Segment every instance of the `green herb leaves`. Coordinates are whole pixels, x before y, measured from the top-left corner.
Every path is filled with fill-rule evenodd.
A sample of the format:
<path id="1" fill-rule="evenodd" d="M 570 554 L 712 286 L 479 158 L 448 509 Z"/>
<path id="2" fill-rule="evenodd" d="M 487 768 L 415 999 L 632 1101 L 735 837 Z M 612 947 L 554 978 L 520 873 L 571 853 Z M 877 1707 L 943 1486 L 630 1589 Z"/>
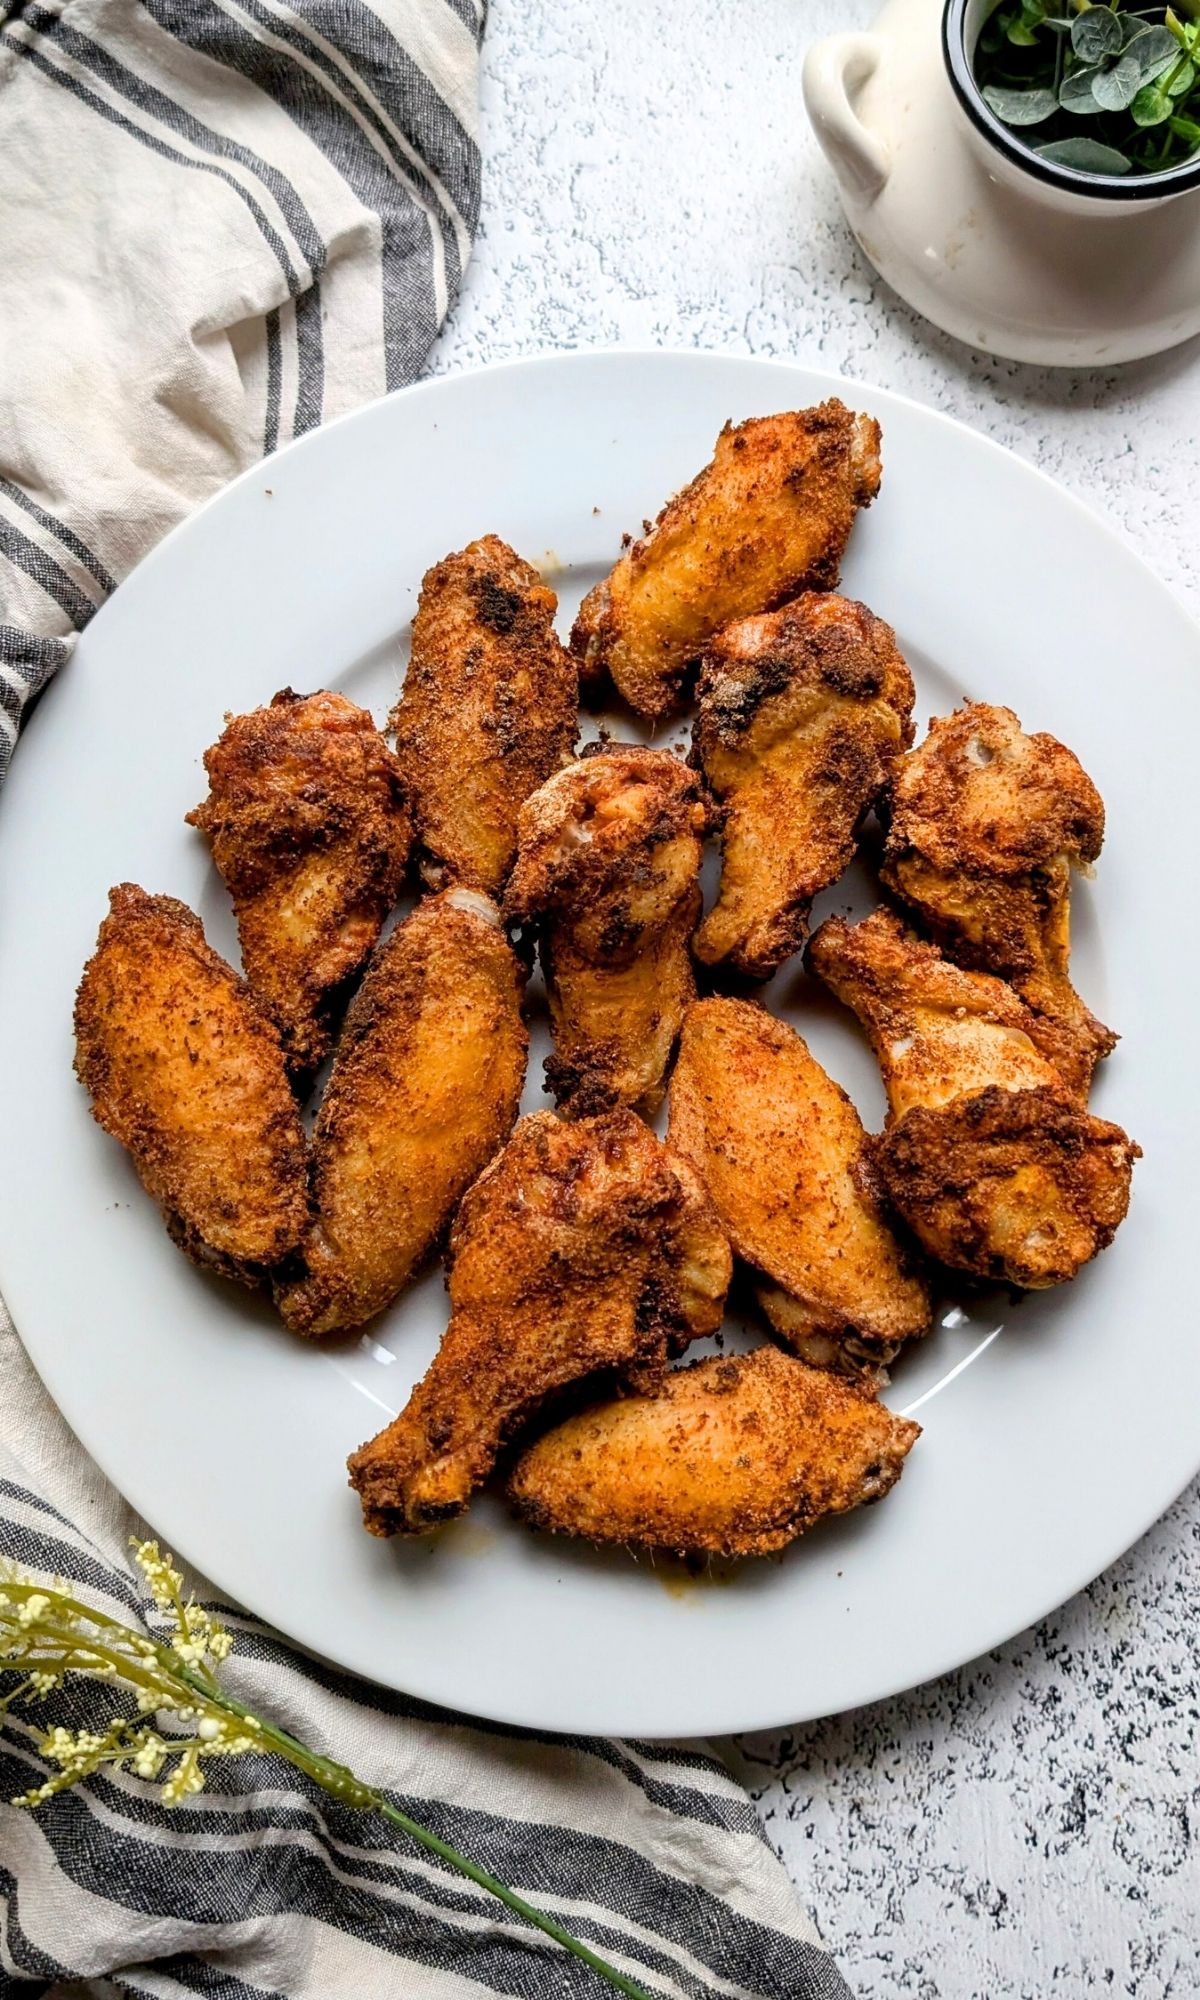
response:
<path id="1" fill-rule="evenodd" d="M 1093 6 L 1076 16 L 1070 27 L 1071 47 L 1082 64 L 1095 65 L 1118 53 L 1123 45 L 1122 23 L 1116 12 L 1105 6 Z"/>
<path id="2" fill-rule="evenodd" d="M 1200 149 L 1200 0 L 1176 0 L 1176 5 L 1129 10 L 1120 3 L 1093 5 L 1081 0 L 1002 0 L 981 33 L 976 56 L 976 74 L 983 98 L 997 119 L 1012 129 L 1041 128 L 1029 142 L 1039 157 L 1083 172 L 1110 175 L 1157 173 L 1183 162 Z M 1086 135 L 1078 133 L 1077 120 L 1096 121 Z"/>
<path id="3" fill-rule="evenodd" d="M 1105 74 L 1101 69 L 1093 67 L 1072 70 L 1065 75 L 1059 89 L 1058 100 L 1064 109 L 1078 115 L 1095 115 L 1105 108 L 1097 99 L 1094 93 L 1094 86 L 1098 81 L 1103 83 Z M 1134 80 L 1134 93 L 1140 84 L 1140 74 L 1135 71 Z"/>
<path id="4" fill-rule="evenodd" d="M 1047 143 L 1036 148 L 1039 157 L 1082 172 L 1123 175 L 1131 172 L 1131 164 L 1127 157 L 1115 149 L 1089 137 L 1077 137 Z"/>
<path id="5" fill-rule="evenodd" d="M 1055 113 L 1058 101 L 1053 91 L 1047 88 L 1036 88 L 1021 90 L 988 84 L 982 93 L 986 101 L 1004 123 L 1013 126 L 1037 124 Z"/>
<path id="6" fill-rule="evenodd" d="M 1142 86 L 1142 74 L 1136 58 L 1132 53 L 1125 53 L 1110 67 L 1075 74 L 1089 76 L 1090 93 L 1096 111 L 1122 111 L 1132 104 Z"/>
<path id="7" fill-rule="evenodd" d="M 1131 116 L 1139 127 L 1147 128 L 1161 124 L 1172 115 L 1172 103 L 1169 94 L 1157 85 L 1148 85 L 1138 91 L 1131 105 Z"/>

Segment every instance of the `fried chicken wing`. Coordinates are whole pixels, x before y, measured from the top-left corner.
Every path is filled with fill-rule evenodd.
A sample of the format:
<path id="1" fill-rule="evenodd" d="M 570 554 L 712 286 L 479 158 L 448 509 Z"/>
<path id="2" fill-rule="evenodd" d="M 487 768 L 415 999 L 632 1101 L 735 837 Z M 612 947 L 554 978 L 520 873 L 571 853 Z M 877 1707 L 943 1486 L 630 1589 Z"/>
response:
<path id="1" fill-rule="evenodd" d="M 656 718 L 678 708 L 691 670 L 714 631 L 731 620 L 773 608 L 806 588 L 833 588 L 857 510 L 875 498 L 881 478 L 879 425 L 832 399 L 815 408 L 754 419 L 723 429 L 711 462 L 665 506 L 651 530 L 627 549 L 608 576 L 586 595 L 570 641 L 589 680 L 607 672 L 633 709 Z"/>
<path id="2" fill-rule="evenodd" d="M 670 1089 L 670 1145 L 690 1161 L 706 1186 L 735 1251 L 761 1274 L 757 1296 L 779 1336 L 806 1361 L 855 1373 L 887 1363 L 903 1341 L 926 1331 L 930 1320 L 930 1289 L 889 1228 L 871 1167 L 866 1136 L 852 1102 L 818 1064 L 799 1035 L 752 1002 L 720 998 L 693 1002 L 686 1015 Z"/>
<path id="3" fill-rule="evenodd" d="M 568 1125 L 546 1111 L 521 1120 L 506 1148 L 465 1197 L 451 1235 L 448 1288 L 452 1316 L 432 1365 L 395 1421 L 350 1459 L 351 1482 L 361 1495 L 366 1527 L 378 1535 L 419 1532 L 462 1510 L 489 1473 L 504 1441 L 555 1391 L 599 1371 L 637 1385 L 656 1386 L 669 1356 L 719 1325 L 732 1259 L 707 1196 L 686 1163 L 676 1160 L 631 1111 L 621 1109 Z"/>
<path id="4" fill-rule="evenodd" d="M 619 1102 L 652 1112 L 661 1101 L 663 1079 L 686 1007 L 695 990 L 688 945 L 702 905 L 698 874 L 709 811 L 696 776 L 672 753 L 625 744 L 582 758 L 552 778 L 526 802 L 520 817 L 518 858 L 504 904 L 509 919 L 537 927 L 556 1047 L 546 1072 L 559 1103 L 584 1116 Z"/>
<path id="5" fill-rule="evenodd" d="M 803 944 L 813 898 L 843 873 L 853 857 L 859 823 L 884 789 L 899 753 L 912 741 L 913 682 L 890 627 L 862 605 L 835 594 L 808 593 L 777 611 L 740 620 L 719 630 L 704 653 L 698 689 L 699 707 L 693 734 L 693 757 L 723 808 L 723 863 L 719 899 L 695 937 L 695 955 L 707 965 L 727 961 L 741 974 L 766 978 Z"/>
<path id="6" fill-rule="evenodd" d="M 501 892 L 515 857 L 517 818 L 522 801 L 569 758 L 577 730 L 578 682 L 576 665 L 552 629 L 557 600 L 533 567 L 492 534 L 440 562 L 425 575 L 413 627 L 411 657 L 402 693 L 393 715 L 397 756 L 423 854 L 423 872 L 433 885 L 458 883 L 494 894 Z"/>
<path id="7" fill-rule="evenodd" d="M 522 975 L 492 904 L 476 892 L 456 888 L 424 903 L 378 949 L 348 1014 L 311 1143 L 315 1216 L 302 1247 L 299 1272 L 280 1277 L 275 1299 L 286 1324 L 305 1335 L 320 1335 L 357 1326 L 387 1307 L 438 1241 L 462 1194 L 504 1142 L 516 1116 L 527 1054 L 527 1037 L 521 1016 Z"/>
<path id="8" fill-rule="evenodd" d="M 927 738 L 898 764 L 893 783 L 890 823 L 881 872 L 885 884 L 916 913 L 946 951 L 961 965 L 999 975 L 1014 984 L 1027 1004 L 1073 1031 L 1079 1044 L 1078 1078 L 1084 1094 L 1097 1060 L 1111 1052 L 1117 1038 L 1093 1016 L 1071 986 L 1068 972 L 1070 871 L 1095 862 L 1104 838 L 1104 809 L 1099 794 L 1074 754 L 1049 734 L 1026 735 L 1012 710 L 971 702 L 950 716 L 932 721 Z"/>
<path id="9" fill-rule="evenodd" d="M 211 790 L 205 801 L 186 817 L 211 840 L 215 862 L 234 899 L 245 975 L 279 1030 L 290 1068 L 299 1074 L 313 1071 L 329 1051 L 335 998 L 366 961 L 400 889 L 412 837 L 397 765 L 368 713 L 340 695 L 326 691 L 303 697 L 287 688 L 269 706 L 229 718 L 221 738 L 204 755 Z"/>
<path id="10" fill-rule="evenodd" d="M 200 920 L 185 904 L 126 883 L 113 889 L 94 953 L 84 970 L 75 1005 L 76 1072 L 92 1098 L 93 1117 L 128 1150 L 143 1185 L 162 1210 L 171 1236 L 196 1262 L 253 1285 L 294 1248 L 304 1232 L 308 1211 L 305 1140 L 288 1080 L 278 1036 L 236 973 L 207 945 Z"/>
<path id="11" fill-rule="evenodd" d="M 1115 1125 L 1089 1115 L 1058 1065 L 1074 1059 L 1074 1038 L 1061 1025 L 1033 1012 L 1010 986 L 989 975 L 963 970 L 944 959 L 936 947 L 915 939 L 891 913 L 881 909 L 855 927 L 833 918 L 815 932 L 808 949 L 808 964 L 859 1017 L 871 1037 L 888 1092 L 890 1119 L 874 1155 L 888 1198 L 929 1253 L 947 1265 L 1034 1289 L 1064 1281 L 1110 1242 L 1127 1209 L 1132 1167 L 1141 1150 Z"/>
<path id="12" fill-rule="evenodd" d="M 765 1346 L 746 1356 L 705 1358 L 670 1373 L 658 1393 L 605 1403 L 568 1419 L 525 1450 L 511 1474 L 508 1491 L 518 1513 L 532 1526 L 608 1543 L 631 1544 L 682 1555 L 757 1556 L 778 1552 L 824 1516 L 840 1514 L 884 1497 L 898 1479 L 921 1426 L 890 1413 L 879 1401 L 839 1378 Z"/>

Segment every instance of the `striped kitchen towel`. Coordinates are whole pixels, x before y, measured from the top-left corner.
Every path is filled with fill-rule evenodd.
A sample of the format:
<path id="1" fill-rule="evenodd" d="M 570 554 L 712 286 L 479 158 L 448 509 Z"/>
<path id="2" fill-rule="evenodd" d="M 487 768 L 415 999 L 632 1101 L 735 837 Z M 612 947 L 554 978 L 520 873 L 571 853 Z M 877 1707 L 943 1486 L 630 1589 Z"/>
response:
<path id="1" fill-rule="evenodd" d="M 252 1755 L 211 1766 L 205 1791 L 174 1810 L 159 1805 L 157 1789 L 119 1771 L 97 1776 L 32 1813 L 0 1805 L 0 1997 L 50 1993 L 66 2000 L 68 1980 L 110 1979 L 119 1992 L 164 2000 L 200 1993 L 222 2000 L 464 2000 L 482 1994 L 597 2000 L 608 1990 L 594 1973 L 375 1819 L 338 1804 L 278 1759 Z M 848 2000 L 848 1990 L 803 1914 L 745 1794 L 700 1746 L 538 1737 L 474 1723 L 349 1679 L 300 1654 L 246 1614 L 219 1606 L 236 1642 L 221 1679 L 239 1700 L 390 1794 L 400 1808 L 490 1870 L 656 1996 L 690 2000 Z M 148 1532 L 97 1472 L 44 1394 L 0 1306 L 0 1552 L 30 1571 L 67 1578 L 79 1593 L 128 1624 L 147 1617 L 128 1539 Z M 11 1713 L 0 1737 L 0 1800 L 41 1782 L 37 1709 Z M 80 1683 L 69 1706 L 60 1690 L 49 1720 L 104 1729 L 116 1704 L 106 1687 Z"/>
<path id="2" fill-rule="evenodd" d="M 159 536 L 233 475 L 302 431 L 415 377 L 460 283 L 478 211 L 477 68 L 483 0 L 0 0 L 0 778 L 29 700 L 69 655 L 73 635 Z M 0 1804 L 0 1997 L 210 1994 L 224 2000 L 467 2000 L 467 1995 L 600 1996 L 600 1980 L 461 1878 L 267 1756 L 215 1764 L 206 1791 L 171 1813 L 137 1777 L 110 1771 L 30 1814 Z M 354 1770 L 660 1995 L 687 2000 L 843 2000 L 848 1991 L 804 1916 L 744 1794 L 700 1747 L 539 1738 L 465 1721 L 353 1681 L 299 1654 L 249 1616 L 221 1607 L 238 1643 L 224 1673 L 231 1692 Z M 76 1443 L 38 1383 L 0 1304 L 0 1553 L 136 1623 L 146 1611 L 127 1543 L 142 1528 Z M 36 1711 L 10 1714 L 0 1737 L 0 1800 L 40 1782 Z M 112 1696 L 84 1683 L 54 1696 L 56 1722 L 107 1722 Z"/>
<path id="3" fill-rule="evenodd" d="M 68 657 L 74 635 L 145 552 L 199 502 L 276 445 L 414 378 L 458 290 L 478 214 L 477 69 L 484 0 L 160 0 L 0 0 L 0 778 L 28 701 Z"/>

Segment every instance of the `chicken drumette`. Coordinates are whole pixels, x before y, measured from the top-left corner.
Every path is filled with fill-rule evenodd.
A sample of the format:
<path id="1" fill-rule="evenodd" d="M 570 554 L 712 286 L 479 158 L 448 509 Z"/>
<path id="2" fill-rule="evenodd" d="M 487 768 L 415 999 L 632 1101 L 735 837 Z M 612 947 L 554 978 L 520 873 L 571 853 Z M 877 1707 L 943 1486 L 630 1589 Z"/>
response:
<path id="1" fill-rule="evenodd" d="M 719 1325 L 732 1259 L 707 1196 L 687 1164 L 674 1158 L 633 1113 L 619 1110 L 568 1125 L 545 1111 L 521 1120 L 509 1143 L 464 1199 L 451 1234 L 448 1284 L 452 1316 L 434 1361 L 395 1421 L 351 1458 L 349 1471 L 371 1533 L 417 1533 L 462 1510 L 489 1473 L 504 1441 L 555 1391 L 599 1371 L 637 1386 L 657 1387 L 669 1356 Z"/>
<path id="2" fill-rule="evenodd" d="M 704 1359 L 672 1372 L 657 1393 L 605 1403 L 568 1419 L 525 1450 L 512 1472 L 508 1490 L 517 1510 L 531 1525 L 604 1543 L 631 1544 L 682 1555 L 761 1556 L 780 1550 L 824 1516 L 840 1514 L 883 1497 L 896 1482 L 921 1428 L 847 1382 L 766 1346 L 748 1355 Z"/>
<path id="3" fill-rule="evenodd" d="M 705 652 L 698 689 L 699 707 L 693 734 L 693 757 L 723 807 L 723 863 L 719 899 L 696 935 L 695 955 L 707 965 L 727 960 L 741 973 L 765 978 L 802 945 L 814 896 L 844 873 L 853 856 L 859 824 L 885 787 L 897 758 L 912 739 L 913 682 L 890 627 L 861 605 L 835 594 L 808 593 L 775 612 L 739 620 L 718 632 Z"/>
<path id="4" fill-rule="evenodd" d="M 502 1145 L 517 1114 L 528 1040 L 521 1016 L 522 972 L 500 928 L 496 908 L 475 891 L 453 890 L 424 902 L 378 949 L 348 1014 L 311 1143 L 315 1214 L 295 1265 L 276 1283 L 276 1301 L 286 1324 L 305 1335 L 325 1334 L 359 1325 L 387 1306 L 435 1245 L 466 1188 Z"/>
<path id="5" fill-rule="evenodd" d="M 1032 1011 L 1011 987 L 994 977 L 961 969 L 911 935 L 891 912 L 879 910 L 856 927 L 834 918 L 817 930 L 808 947 L 808 964 L 860 1018 L 872 1039 L 891 1106 L 886 1130 L 873 1152 L 888 1198 L 930 1254 L 948 1265 L 1024 1287 L 1044 1287 L 1066 1280 L 1110 1241 L 1127 1210 L 1132 1165 L 1140 1150 L 1119 1127 L 1089 1115 L 1067 1075 L 1077 1050 L 1071 1030 Z"/>
<path id="6" fill-rule="evenodd" d="M 702 905 L 698 874 L 709 811 L 696 776 L 670 752 L 625 745 L 583 757 L 551 779 L 527 801 L 521 813 L 519 854 L 504 904 L 508 918 L 537 927 L 556 1047 L 546 1072 L 559 1103 L 583 1116 L 619 1102 L 651 1112 L 661 1100 L 663 1079 L 686 1006 L 695 991 L 688 944 Z"/>
<path id="7" fill-rule="evenodd" d="M 775 607 L 806 588 L 833 588 L 857 509 L 873 500 L 881 479 L 879 424 L 832 399 L 816 408 L 750 420 L 722 430 L 711 462 L 667 504 L 651 530 L 627 549 L 608 576 L 587 594 L 575 623 L 571 641 L 588 679 L 607 674 L 630 705 L 645 715 L 659 717 L 679 707 L 689 676 L 711 635 L 728 621 Z"/>
<path id="8" fill-rule="evenodd" d="M 461 884 L 498 895 L 515 858 L 517 817 L 522 801 L 569 758 L 577 729 L 577 669 L 552 628 L 557 600 L 535 569 L 493 534 L 444 559 L 425 575 L 413 627 L 411 656 L 401 697 L 393 713 L 397 756 L 423 856 L 423 872 L 432 884 Z"/>
<path id="9" fill-rule="evenodd" d="M 1078 1046 L 1076 1074 L 1084 1092 L 1096 1061 L 1110 1052 L 1117 1038 L 1093 1016 L 1071 986 L 1068 973 L 1070 871 L 1095 862 L 1104 838 L 1104 808 L 1098 792 L 1073 753 L 1049 734 L 1026 735 L 1012 710 L 972 702 L 932 724 L 926 739 L 896 766 L 881 876 L 887 886 L 912 909 L 956 962 L 1009 979 L 1032 1009 L 1060 1022 L 1073 1033 Z"/>
<path id="10" fill-rule="evenodd" d="M 233 970 L 207 945 L 199 918 L 181 902 L 126 883 L 114 888 L 94 953 L 84 970 L 75 1005 L 76 1073 L 90 1093 L 97 1122 L 127 1149 L 147 1192 L 160 1204 L 171 1236 L 195 1261 L 245 1282 L 257 1283 L 299 1243 L 308 1217 L 306 1148 L 277 1033 Z"/>
<path id="11" fill-rule="evenodd" d="M 903 1341 L 926 1331 L 930 1318 L 929 1287 L 895 1237 L 884 1214 L 861 1121 L 848 1097 L 815 1060 L 799 1035 L 754 1003 L 720 998 L 695 1002 L 687 1011 L 670 1089 L 670 1144 L 692 1163 L 705 1183 L 735 1251 L 760 1273 L 757 1294 L 773 1328 L 804 1360 L 854 1373 L 887 1363 Z"/>
<path id="12" fill-rule="evenodd" d="M 396 762 L 367 712 L 335 692 L 299 696 L 288 689 L 276 695 L 270 706 L 228 719 L 223 735 L 205 754 L 210 796 L 187 816 L 212 842 L 214 860 L 233 897 L 246 979 L 279 1030 L 290 1069 L 301 1074 L 313 1071 L 331 1046 L 333 1006 L 339 991 L 362 967 L 398 894 L 412 838 Z"/>

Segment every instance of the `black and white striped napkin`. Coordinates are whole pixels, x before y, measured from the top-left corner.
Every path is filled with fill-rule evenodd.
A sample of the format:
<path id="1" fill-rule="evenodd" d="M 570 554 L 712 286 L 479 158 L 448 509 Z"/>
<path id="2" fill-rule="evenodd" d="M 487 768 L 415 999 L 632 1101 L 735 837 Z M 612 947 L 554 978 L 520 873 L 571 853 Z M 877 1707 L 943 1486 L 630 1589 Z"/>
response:
<path id="1" fill-rule="evenodd" d="M 70 654 L 72 637 L 156 539 L 226 480 L 294 435 L 415 377 L 460 283 L 478 211 L 477 76 L 481 0 L 0 0 L 0 779 L 29 700 Z M 32 1815 L 0 1804 L 0 2000 L 43 1994 L 213 1995 L 216 2000 L 463 2000 L 479 1995 L 599 1997 L 599 1980 L 466 1882 L 268 1757 L 214 1765 L 206 1791 L 172 1812 L 131 1775 L 101 1774 Z M 666 2000 L 845 2000 L 849 1992 L 805 1917 L 747 1799 L 719 1763 L 696 1747 L 536 1737 L 468 1722 L 348 1679 L 299 1654 L 250 1617 L 221 1606 L 238 1644 L 223 1673 L 231 1692 L 373 1783 Z M 42 1389 L 0 1304 L 0 1553 L 135 1622 L 144 1610 L 127 1543 L 142 1528 L 77 1444 Z M 0 1736 L 0 1800 L 39 1782 L 35 1730 L 15 1715 Z M 64 1722 L 108 1721 L 105 1689 L 83 1686 Z"/>
<path id="2" fill-rule="evenodd" d="M 73 636 L 148 549 L 201 501 L 277 445 L 416 377 L 460 284 L 478 213 L 477 71 L 483 0 L 99 0 L 0 0 L 0 777 L 28 701 L 68 656 Z"/>

